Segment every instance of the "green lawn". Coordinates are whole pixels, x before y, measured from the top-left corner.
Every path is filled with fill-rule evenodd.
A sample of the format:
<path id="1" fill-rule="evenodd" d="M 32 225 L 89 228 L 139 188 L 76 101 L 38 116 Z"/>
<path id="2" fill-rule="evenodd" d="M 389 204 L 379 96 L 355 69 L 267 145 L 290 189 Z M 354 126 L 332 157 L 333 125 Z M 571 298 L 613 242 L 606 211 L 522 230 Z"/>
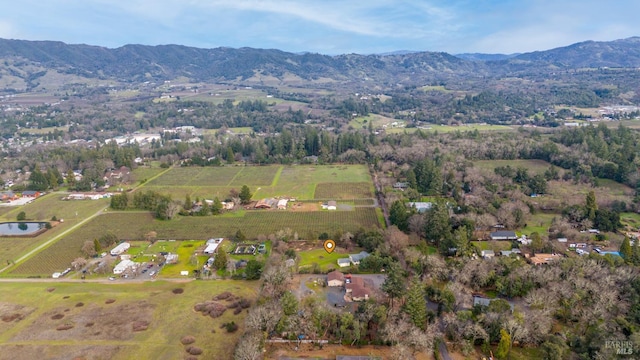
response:
<path id="1" fill-rule="evenodd" d="M 14 308 L 16 313 L 25 316 L 20 321 L 4 322 L 0 329 L 0 358 L 20 360 L 39 358 L 81 358 L 126 360 L 131 359 L 181 359 L 185 357 L 185 347 L 179 342 L 182 337 L 188 335 L 195 337 L 195 345 L 205 350 L 200 358 L 230 360 L 237 340 L 244 330 L 245 310 L 236 316 L 229 309 L 219 318 L 212 318 L 193 311 L 193 306 L 225 291 L 254 301 L 258 282 L 236 281 L 193 281 L 186 283 L 174 283 L 162 281 L 126 284 L 120 280 L 107 283 L 5 283 L 1 284 L 3 309 Z M 148 327 L 145 331 L 132 332 L 132 324 L 135 320 L 148 322 Z M 234 333 L 228 333 L 219 325 L 233 321 L 241 327 Z M 56 331 L 56 327 L 63 324 L 73 325 L 72 330 Z M 173 294 L 172 289 L 183 288 L 183 294 Z M 52 319 L 53 314 L 62 314 L 62 319 Z M 106 299 L 116 300 L 111 304 L 105 304 Z M 47 288 L 55 289 L 48 293 Z"/>
<path id="2" fill-rule="evenodd" d="M 526 235 L 531 235 L 531 233 L 536 232 L 542 236 L 543 235 L 547 234 L 548 230 L 552 223 L 553 218 L 560 218 L 561 214 L 538 213 L 531 216 L 527 222 L 527 226 L 519 230 L 519 232 Z"/>
<path id="3" fill-rule="evenodd" d="M 479 251 L 484 250 L 493 250 L 496 252 L 503 250 L 511 250 L 513 247 L 513 243 L 510 241 L 472 241 L 471 244 L 476 247 Z"/>
<path id="4" fill-rule="evenodd" d="M 304 268 L 312 268 L 316 263 L 320 267 L 321 271 L 326 272 L 338 268 L 337 260 L 341 258 L 348 258 L 348 253 L 344 252 L 339 249 L 329 254 L 324 250 L 322 241 L 318 241 L 319 249 L 298 252 L 297 255 L 301 258 L 298 267 L 299 271 Z"/>
<path id="5" fill-rule="evenodd" d="M 640 228 L 640 214 L 636 213 L 623 213 L 620 215 L 620 219 L 622 224 L 633 228 L 636 229 Z"/>
<path id="6" fill-rule="evenodd" d="M 178 256 L 178 263 L 174 264 L 168 264 L 163 267 L 159 274 L 160 277 L 181 277 L 181 271 L 189 271 L 189 276 L 193 276 L 193 271 L 197 269 L 201 269 L 209 257 L 208 255 L 196 255 L 197 250 L 205 244 L 205 241 L 175 241 L 179 245 L 175 251 Z"/>

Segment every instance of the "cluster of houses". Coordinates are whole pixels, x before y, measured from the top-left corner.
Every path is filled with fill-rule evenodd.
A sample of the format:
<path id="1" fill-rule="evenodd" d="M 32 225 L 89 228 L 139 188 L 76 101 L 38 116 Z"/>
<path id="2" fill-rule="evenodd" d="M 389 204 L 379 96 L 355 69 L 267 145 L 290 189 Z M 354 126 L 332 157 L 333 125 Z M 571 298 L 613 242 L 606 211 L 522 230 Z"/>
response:
<path id="1" fill-rule="evenodd" d="M 362 260 L 370 255 L 369 253 L 365 251 L 361 251 L 360 253 L 356 254 L 350 254 L 348 258 L 342 258 L 337 260 L 337 263 L 339 267 L 347 267 L 353 265 L 359 265 Z"/>
<path id="2" fill-rule="evenodd" d="M 271 209 L 275 208 L 281 210 L 286 210 L 288 202 L 291 201 L 295 201 L 292 199 L 284 199 L 266 198 L 258 201 L 254 207 L 254 208 L 259 209 Z"/>
<path id="3" fill-rule="evenodd" d="M 346 275 L 339 271 L 335 270 L 327 274 L 327 286 L 332 287 L 344 287 L 345 291 L 345 300 L 350 301 L 363 301 L 368 300 L 371 292 L 369 288 L 365 286 L 364 278 L 348 274 Z"/>
<path id="4" fill-rule="evenodd" d="M 12 191 L 6 191 L 0 192 L 0 202 L 9 202 L 17 200 L 23 198 L 29 198 L 34 199 L 39 197 L 44 194 L 38 191 L 26 190 L 21 193 L 22 194 L 17 194 Z"/>

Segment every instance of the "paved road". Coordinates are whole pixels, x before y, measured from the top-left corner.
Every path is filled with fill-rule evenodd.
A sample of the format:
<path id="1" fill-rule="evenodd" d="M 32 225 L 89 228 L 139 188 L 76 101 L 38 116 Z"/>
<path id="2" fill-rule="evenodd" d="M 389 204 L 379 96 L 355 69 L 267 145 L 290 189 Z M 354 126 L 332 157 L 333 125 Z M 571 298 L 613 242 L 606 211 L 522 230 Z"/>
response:
<path id="1" fill-rule="evenodd" d="M 443 360 L 452 360 L 452 359 L 448 352 L 446 345 L 444 341 L 441 341 L 439 344 L 438 348 L 440 355 L 440 359 Z"/>

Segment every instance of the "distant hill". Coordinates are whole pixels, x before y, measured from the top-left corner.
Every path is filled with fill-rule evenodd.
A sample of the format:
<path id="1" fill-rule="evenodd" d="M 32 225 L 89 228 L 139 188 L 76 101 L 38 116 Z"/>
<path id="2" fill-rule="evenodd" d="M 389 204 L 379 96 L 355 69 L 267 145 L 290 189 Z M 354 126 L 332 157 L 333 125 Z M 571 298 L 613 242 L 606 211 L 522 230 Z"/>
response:
<path id="1" fill-rule="evenodd" d="M 319 84 L 350 84 L 369 87 L 420 84 L 455 78 L 482 78 L 526 71 L 545 72 L 560 67 L 571 68 L 594 67 L 640 67 L 640 37 L 608 42 L 589 41 L 555 49 L 517 55 L 487 54 L 462 54 L 455 56 L 440 52 L 416 52 L 402 51 L 386 54 L 366 55 L 350 54 L 331 56 L 312 53 L 295 54 L 273 49 L 235 48 L 222 47 L 213 49 L 205 49 L 176 45 L 147 46 L 143 45 L 128 45 L 114 49 L 87 45 L 73 45 L 52 41 L 32 41 L 0 39 L 0 89 L 22 90 L 37 87 L 42 79 L 99 79 L 135 82 L 163 80 L 186 77 L 195 81 L 219 81 L 268 84 L 298 83 L 315 82 Z"/>
<path id="2" fill-rule="evenodd" d="M 510 60 L 537 63 L 546 63 L 569 68 L 619 67 L 628 68 L 640 67 L 640 37 L 632 37 L 630 38 L 606 42 L 587 41 L 545 51 L 538 51 L 519 55 Z"/>
<path id="3" fill-rule="evenodd" d="M 462 59 L 474 61 L 492 61 L 505 60 L 520 55 L 519 53 L 511 54 L 495 54 L 473 53 L 464 53 L 460 54 L 456 54 L 455 56 Z"/>

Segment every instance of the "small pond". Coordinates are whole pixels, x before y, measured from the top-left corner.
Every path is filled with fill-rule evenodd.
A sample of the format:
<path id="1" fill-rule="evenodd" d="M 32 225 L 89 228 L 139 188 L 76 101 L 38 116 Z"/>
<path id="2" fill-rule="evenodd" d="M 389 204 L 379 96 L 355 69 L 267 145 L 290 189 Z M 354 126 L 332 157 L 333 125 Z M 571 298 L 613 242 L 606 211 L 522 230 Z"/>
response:
<path id="1" fill-rule="evenodd" d="M 46 224 L 45 222 L 7 222 L 5 223 L 0 223 L 0 236 L 27 236 L 32 235 L 40 231 L 45 228 Z"/>

